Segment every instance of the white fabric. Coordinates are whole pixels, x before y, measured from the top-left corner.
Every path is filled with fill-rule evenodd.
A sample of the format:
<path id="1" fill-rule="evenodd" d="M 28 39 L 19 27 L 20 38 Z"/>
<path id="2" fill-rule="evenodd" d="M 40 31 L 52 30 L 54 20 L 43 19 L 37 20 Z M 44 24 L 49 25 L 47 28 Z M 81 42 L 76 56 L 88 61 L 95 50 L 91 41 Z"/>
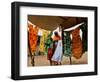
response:
<path id="1" fill-rule="evenodd" d="M 80 35 L 82 41 L 82 30 L 80 28 Z"/>
<path id="2" fill-rule="evenodd" d="M 56 61 L 61 62 L 62 58 L 62 40 L 59 40 L 57 45 L 56 49 L 52 58 L 53 61 Z"/>
<path id="3" fill-rule="evenodd" d="M 81 23 L 76 25 L 70 28 L 63 30 L 66 31 L 70 31 L 75 29 L 84 24 L 84 22 Z"/>
<path id="4" fill-rule="evenodd" d="M 27 22 L 32 25 L 33 25 L 33 28 L 37 26 L 35 25 L 29 21 Z"/>
<path id="5" fill-rule="evenodd" d="M 44 35 L 43 34 L 42 30 L 39 29 L 38 34 L 40 36 Z"/>

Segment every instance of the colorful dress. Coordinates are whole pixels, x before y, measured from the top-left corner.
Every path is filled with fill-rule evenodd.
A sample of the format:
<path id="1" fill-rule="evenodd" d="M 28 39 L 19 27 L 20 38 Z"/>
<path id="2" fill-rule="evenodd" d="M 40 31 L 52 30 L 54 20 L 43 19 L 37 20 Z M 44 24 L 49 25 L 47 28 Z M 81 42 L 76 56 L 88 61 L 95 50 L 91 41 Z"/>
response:
<path id="1" fill-rule="evenodd" d="M 44 30 L 42 28 L 42 33 L 43 33 L 40 39 L 39 51 L 45 54 L 45 42 L 47 38 L 48 34 L 49 36 L 50 31 Z"/>
<path id="2" fill-rule="evenodd" d="M 38 35 L 38 30 L 35 26 L 33 29 L 33 25 L 29 25 L 29 40 L 30 48 L 32 53 L 36 51 L 37 43 L 38 37 L 37 33 Z"/>
<path id="3" fill-rule="evenodd" d="M 80 34 L 80 28 L 76 28 L 76 29 L 72 31 L 72 53 L 73 57 L 75 57 L 77 59 L 81 58 L 82 54 L 82 41 L 79 34 Z"/>

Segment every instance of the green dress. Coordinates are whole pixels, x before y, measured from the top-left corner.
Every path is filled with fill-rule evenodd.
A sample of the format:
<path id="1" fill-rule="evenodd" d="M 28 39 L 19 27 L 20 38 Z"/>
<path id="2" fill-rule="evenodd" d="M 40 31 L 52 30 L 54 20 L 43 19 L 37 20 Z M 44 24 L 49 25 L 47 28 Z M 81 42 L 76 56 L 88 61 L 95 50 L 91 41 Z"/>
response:
<path id="1" fill-rule="evenodd" d="M 63 52 L 65 56 L 71 56 L 71 51 L 72 47 L 71 49 L 71 43 L 70 32 L 64 31 L 66 32 L 62 32 L 64 33 L 63 36 L 64 34 L 63 41 L 63 47 L 64 51 Z"/>

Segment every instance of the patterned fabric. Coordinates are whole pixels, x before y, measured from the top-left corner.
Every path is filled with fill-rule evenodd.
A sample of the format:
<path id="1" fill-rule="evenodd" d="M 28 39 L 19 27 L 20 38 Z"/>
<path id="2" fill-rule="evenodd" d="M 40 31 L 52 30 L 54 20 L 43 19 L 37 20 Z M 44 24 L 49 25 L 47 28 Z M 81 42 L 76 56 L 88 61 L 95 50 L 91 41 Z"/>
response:
<path id="1" fill-rule="evenodd" d="M 82 43 L 79 33 L 80 35 L 80 28 L 76 28 L 76 29 L 72 31 L 72 53 L 73 57 L 76 57 L 74 58 L 79 59 L 82 55 Z"/>
<path id="2" fill-rule="evenodd" d="M 71 43 L 70 32 L 66 31 L 68 32 L 65 31 L 63 35 L 64 35 L 63 40 L 63 45 L 64 43 L 63 47 L 64 51 L 63 52 L 65 56 L 71 56 L 71 52 L 72 48 L 71 47 Z"/>
<path id="3" fill-rule="evenodd" d="M 45 42 L 47 38 L 48 34 L 49 36 L 50 31 L 44 30 L 42 28 L 42 33 L 43 33 L 40 39 L 39 51 L 45 53 Z"/>
<path id="4" fill-rule="evenodd" d="M 35 26 L 33 29 L 33 25 L 29 25 L 29 42 L 32 54 L 34 52 L 35 52 L 37 46 L 37 42 L 38 36 L 37 37 L 38 30 Z"/>

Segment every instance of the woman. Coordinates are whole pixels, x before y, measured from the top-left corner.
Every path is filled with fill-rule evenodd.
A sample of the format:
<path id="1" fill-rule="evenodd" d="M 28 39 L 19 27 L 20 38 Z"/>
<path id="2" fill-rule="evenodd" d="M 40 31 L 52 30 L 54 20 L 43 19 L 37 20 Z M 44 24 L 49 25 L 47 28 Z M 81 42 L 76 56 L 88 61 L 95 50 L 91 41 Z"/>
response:
<path id="1" fill-rule="evenodd" d="M 53 33 L 55 34 L 54 38 L 53 39 L 53 43 L 54 41 L 53 46 L 53 52 L 52 61 L 54 64 L 55 65 L 61 65 L 62 55 L 62 42 L 61 38 L 58 34 L 58 32 Z"/>

